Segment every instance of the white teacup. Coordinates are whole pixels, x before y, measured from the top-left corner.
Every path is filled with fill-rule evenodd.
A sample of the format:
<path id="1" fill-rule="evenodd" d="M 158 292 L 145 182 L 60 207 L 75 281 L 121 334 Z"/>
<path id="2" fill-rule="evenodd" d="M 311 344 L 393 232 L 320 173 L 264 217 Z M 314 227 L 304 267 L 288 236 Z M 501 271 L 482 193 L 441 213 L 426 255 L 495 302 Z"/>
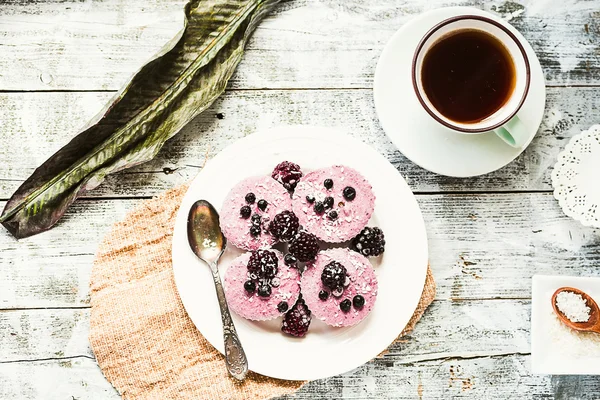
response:
<path id="1" fill-rule="evenodd" d="M 530 83 L 530 65 L 524 48 L 515 35 L 500 23 L 485 17 L 474 15 L 464 15 L 450 18 L 441 22 L 428 31 L 418 45 L 413 59 L 412 70 L 413 85 L 418 99 L 426 111 L 438 122 L 448 128 L 463 134 L 478 134 L 493 131 L 503 140 L 511 146 L 519 148 L 526 144 L 531 134 L 516 114 L 523 104 L 528 94 Z M 494 37 L 504 45 L 513 62 L 515 75 L 515 81 L 512 93 L 498 110 L 482 120 L 472 123 L 462 123 L 449 119 L 437 110 L 427 96 L 422 83 L 422 71 L 423 61 L 429 49 L 440 40 L 456 31 L 462 30 L 480 30 Z"/>

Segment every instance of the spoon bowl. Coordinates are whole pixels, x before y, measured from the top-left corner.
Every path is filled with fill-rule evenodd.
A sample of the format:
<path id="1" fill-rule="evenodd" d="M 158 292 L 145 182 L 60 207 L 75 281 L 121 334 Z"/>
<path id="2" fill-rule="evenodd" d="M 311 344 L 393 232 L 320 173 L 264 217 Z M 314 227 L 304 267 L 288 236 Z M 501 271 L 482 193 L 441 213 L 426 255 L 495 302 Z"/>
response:
<path id="1" fill-rule="evenodd" d="M 570 287 L 562 287 L 555 291 L 551 299 L 553 308 L 559 319 L 566 325 L 575 330 L 580 331 L 600 333 L 600 308 L 593 298 L 586 293 L 578 289 Z M 564 291 L 571 292 L 581 295 L 584 300 L 586 300 L 586 305 L 591 309 L 589 321 L 583 322 L 572 322 L 558 307 L 556 303 L 558 294 Z"/>

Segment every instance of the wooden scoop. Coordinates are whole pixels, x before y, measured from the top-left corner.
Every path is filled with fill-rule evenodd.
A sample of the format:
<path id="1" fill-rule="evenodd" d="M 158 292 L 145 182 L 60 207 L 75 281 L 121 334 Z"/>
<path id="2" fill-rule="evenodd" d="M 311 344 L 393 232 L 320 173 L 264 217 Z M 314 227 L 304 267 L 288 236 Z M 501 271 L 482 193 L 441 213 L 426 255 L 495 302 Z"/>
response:
<path id="1" fill-rule="evenodd" d="M 600 309 L 596 302 L 586 293 L 578 289 L 570 287 L 561 287 L 553 295 L 551 300 L 553 308 L 561 321 L 566 325 L 575 330 L 582 331 L 600 333 Z M 584 300 L 586 300 L 586 305 L 591 309 L 590 314 L 590 319 L 586 322 L 573 322 L 559 310 L 556 304 L 556 296 L 563 291 L 572 292 L 576 294 L 581 295 Z"/>

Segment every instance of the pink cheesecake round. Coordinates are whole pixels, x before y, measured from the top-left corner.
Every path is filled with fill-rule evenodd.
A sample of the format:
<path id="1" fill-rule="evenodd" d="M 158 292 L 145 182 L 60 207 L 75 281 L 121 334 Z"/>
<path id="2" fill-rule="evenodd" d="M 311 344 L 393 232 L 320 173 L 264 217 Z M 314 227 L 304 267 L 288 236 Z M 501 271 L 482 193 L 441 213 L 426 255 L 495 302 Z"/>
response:
<path id="1" fill-rule="evenodd" d="M 363 256 L 353 251 L 341 247 L 320 252 L 314 263 L 306 267 L 301 280 L 301 290 L 306 304 L 314 316 L 328 324 L 337 327 L 352 326 L 363 320 L 371 311 L 375 304 L 377 296 L 378 284 L 375 272 L 369 261 Z M 337 262 L 345 267 L 347 276 L 346 285 L 338 298 L 322 281 L 322 275 L 325 267 L 332 262 Z M 342 302 L 350 302 L 350 308 L 344 312 Z M 363 298 L 361 302 L 355 299 L 357 295 Z M 320 293 L 324 292 L 328 295 L 320 297 Z"/>
<path id="2" fill-rule="evenodd" d="M 271 294 L 267 297 L 258 296 L 258 289 L 251 293 L 245 289 L 244 284 L 251 278 L 247 266 L 252 253 L 248 252 L 234 259 L 225 272 L 224 287 L 227 301 L 229 308 L 241 317 L 251 320 L 260 321 L 273 319 L 282 315 L 295 304 L 300 294 L 300 275 L 297 269 L 285 265 L 282 253 L 272 248 L 270 251 L 276 254 L 278 261 L 277 266 L 278 270 L 273 281 L 277 282 L 271 286 Z M 287 304 L 287 308 L 281 306 L 283 301 Z"/>
<path id="3" fill-rule="evenodd" d="M 270 247 L 278 241 L 267 231 L 269 222 L 279 213 L 285 210 L 291 210 L 291 200 L 290 195 L 282 185 L 268 176 L 246 178 L 232 188 L 223 203 L 220 215 L 220 225 L 223 233 L 230 244 L 245 250 L 253 250 Z"/>
<path id="4" fill-rule="evenodd" d="M 292 200 L 293 211 L 299 219 L 300 223 L 306 230 L 325 242 L 336 243 L 342 242 L 353 238 L 366 226 L 374 211 L 375 197 L 371 186 L 364 176 L 354 169 L 346 166 L 337 165 L 331 167 L 319 169 L 311 172 L 304 176 L 297 185 Z"/>

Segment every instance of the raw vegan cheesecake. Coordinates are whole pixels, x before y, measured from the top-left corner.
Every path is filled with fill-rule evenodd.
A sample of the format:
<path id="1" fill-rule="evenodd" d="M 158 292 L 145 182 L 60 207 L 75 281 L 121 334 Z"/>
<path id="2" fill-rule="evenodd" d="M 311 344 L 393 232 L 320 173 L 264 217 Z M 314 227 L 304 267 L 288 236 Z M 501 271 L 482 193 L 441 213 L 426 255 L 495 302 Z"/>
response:
<path id="1" fill-rule="evenodd" d="M 232 188 L 225 200 L 221 209 L 220 224 L 223 233 L 231 245 L 246 250 L 253 250 L 270 247 L 278 241 L 274 236 L 269 233 L 269 223 L 281 212 L 291 210 L 291 201 L 289 193 L 280 183 L 268 176 L 246 178 Z"/>
<path id="2" fill-rule="evenodd" d="M 301 288 L 304 301 L 314 316 L 328 324 L 336 327 L 351 326 L 360 322 L 370 313 L 376 301 L 378 284 L 375 272 L 368 260 L 357 252 L 341 248 L 336 248 L 320 252 L 313 264 L 306 267 L 301 279 Z"/>
<path id="3" fill-rule="evenodd" d="M 234 312 L 244 318 L 257 321 L 274 319 L 286 313 L 296 302 L 300 294 L 300 275 L 297 269 L 285 265 L 282 252 L 274 249 L 262 250 L 245 253 L 235 259 L 226 270 L 224 281 L 224 287 L 228 305 Z"/>
<path id="4" fill-rule="evenodd" d="M 364 176 L 354 169 L 346 166 L 337 165 L 331 167 L 319 169 L 311 172 L 302 177 L 295 188 L 292 201 L 293 211 L 306 231 L 326 242 L 335 243 L 343 242 L 356 236 L 367 224 L 374 210 L 375 198 L 371 186 Z"/>

